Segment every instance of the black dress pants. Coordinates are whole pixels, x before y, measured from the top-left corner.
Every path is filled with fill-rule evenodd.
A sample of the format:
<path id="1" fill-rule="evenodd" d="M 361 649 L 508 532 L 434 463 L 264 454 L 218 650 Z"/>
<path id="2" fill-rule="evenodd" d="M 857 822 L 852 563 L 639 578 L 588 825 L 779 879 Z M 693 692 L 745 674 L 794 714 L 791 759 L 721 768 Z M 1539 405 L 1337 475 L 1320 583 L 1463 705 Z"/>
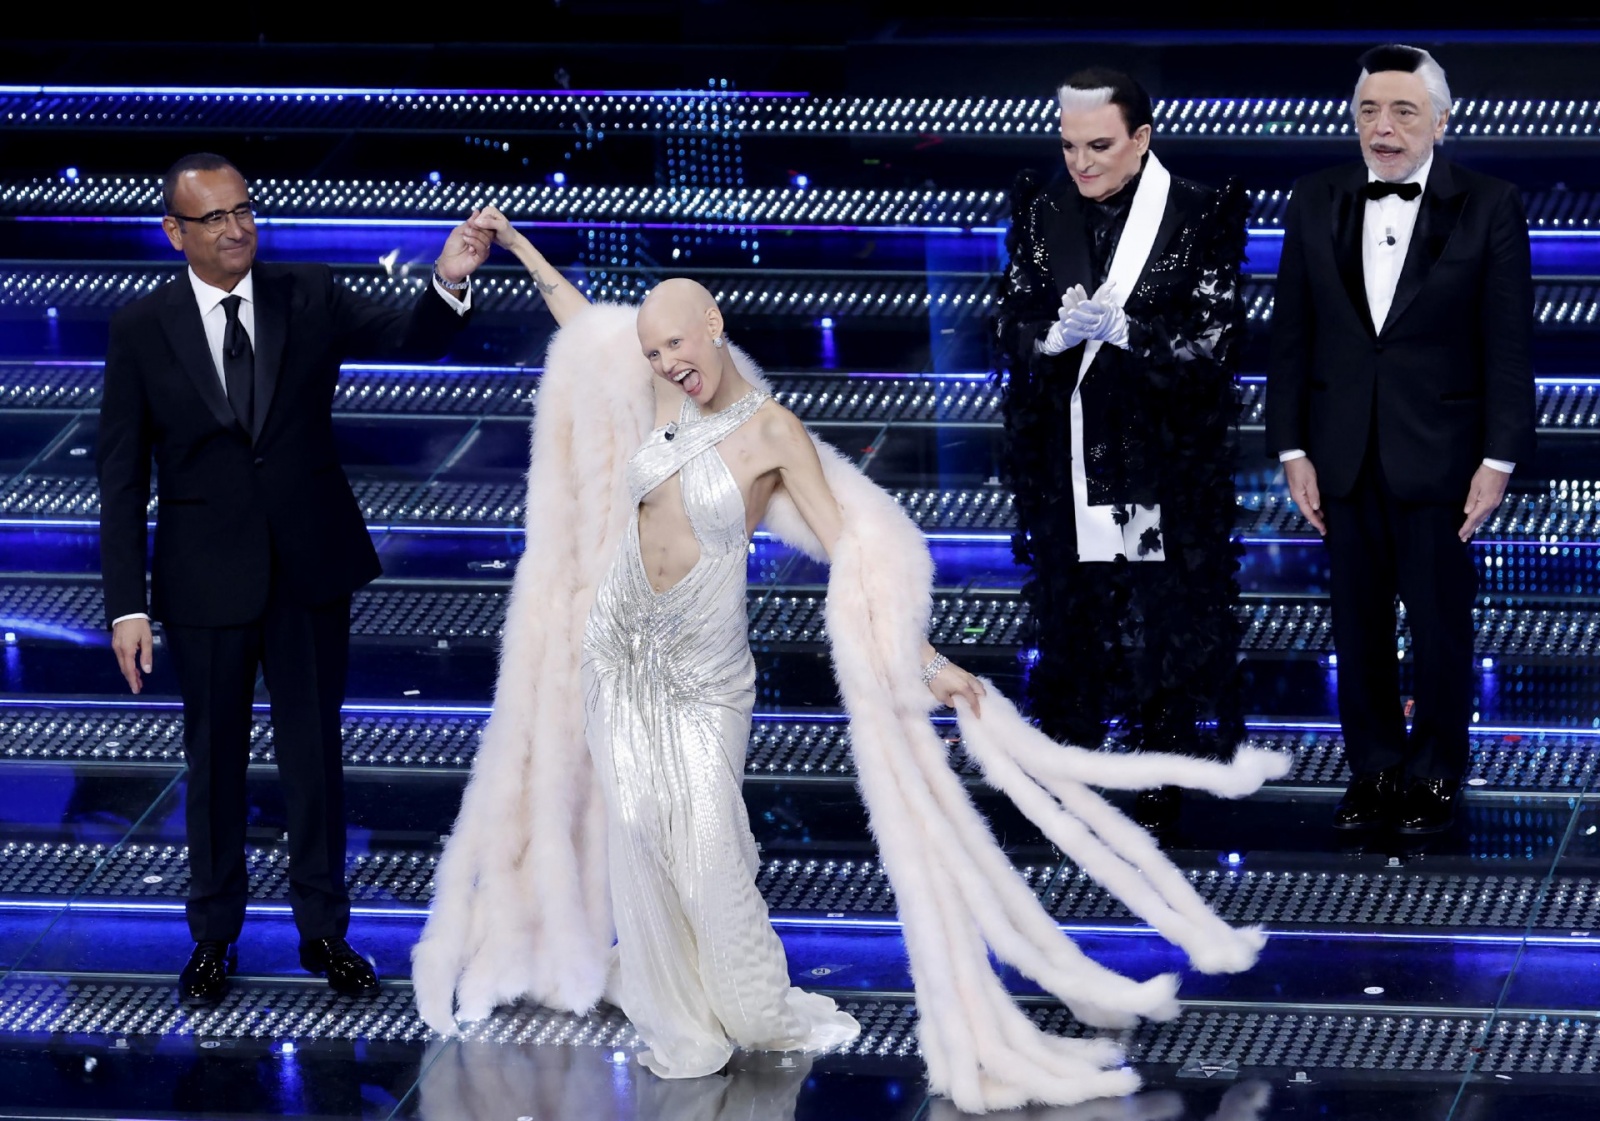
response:
<path id="1" fill-rule="evenodd" d="M 165 627 L 185 709 L 186 813 L 191 879 L 187 916 L 194 940 L 237 941 L 244 918 L 248 891 L 245 845 L 247 818 L 246 781 L 254 686 L 259 665 L 269 694 L 278 771 L 286 805 L 289 852 L 289 899 L 301 938 L 343 937 L 348 929 L 349 901 L 344 879 L 346 844 L 340 726 L 348 663 L 350 598 L 309 608 L 273 591 L 261 619 L 241 627 Z"/>
<path id="2" fill-rule="evenodd" d="M 1131 749 L 1225 760 L 1231 757 L 1242 731 L 1236 710 L 1235 647 L 1230 604 L 1200 595 L 1177 559 L 1159 562 L 1119 563 L 1052 562 L 1049 570 L 1037 573 L 1025 590 L 1033 616 L 1038 657 L 1028 674 L 1029 711 L 1047 736 L 1083 747 L 1099 747 L 1113 718 L 1121 722 L 1123 743 Z M 1216 643 L 1220 635 L 1228 638 L 1224 650 L 1196 658 L 1196 650 Z"/>
<path id="3" fill-rule="evenodd" d="M 1407 777 L 1461 780 L 1469 763 L 1468 731 L 1472 712 L 1474 637 L 1472 609 L 1478 583 L 1470 545 L 1459 540 L 1465 498 L 1458 504 L 1411 503 L 1397 498 L 1384 477 L 1375 446 L 1369 449 L 1353 490 L 1343 498 L 1324 498 L 1334 640 L 1338 657 L 1337 694 L 1347 758 L 1353 773 L 1361 777 L 1401 764 Z M 1395 597 L 1404 604 L 1411 635 L 1414 676 L 1412 726 L 1408 738 L 1399 693 Z"/>

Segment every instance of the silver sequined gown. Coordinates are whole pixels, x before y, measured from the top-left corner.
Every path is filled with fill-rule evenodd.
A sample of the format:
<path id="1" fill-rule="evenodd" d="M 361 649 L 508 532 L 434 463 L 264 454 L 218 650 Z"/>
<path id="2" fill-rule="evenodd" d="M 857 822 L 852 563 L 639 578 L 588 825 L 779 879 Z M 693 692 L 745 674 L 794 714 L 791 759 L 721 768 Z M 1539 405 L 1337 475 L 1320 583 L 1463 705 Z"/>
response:
<path id="1" fill-rule="evenodd" d="M 789 986 L 786 957 L 754 881 L 759 860 L 740 791 L 754 698 L 755 669 L 748 643 L 746 513 L 741 491 L 716 446 L 754 414 L 767 395 L 755 390 L 721 412 L 705 417 L 687 400 L 677 425 L 653 431 L 627 464 L 631 516 L 625 537 L 586 622 L 583 669 L 587 740 L 607 801 L 610 887 L 618 938 L 616 967 L 608 990 L 650 1048 L 640 1060 L 662 1078 L 696 1077 L 721 1070 L 735 1046 L 765 1050 L 820 1050 L 854 1039 L 860 1026 L 829 999 Z M 659 595 L 651 588 L 641 560 L 637 511 L 641 499 L 678 473 L 685 509 L 700 548 L 700 558 L 683 580 Z"/>

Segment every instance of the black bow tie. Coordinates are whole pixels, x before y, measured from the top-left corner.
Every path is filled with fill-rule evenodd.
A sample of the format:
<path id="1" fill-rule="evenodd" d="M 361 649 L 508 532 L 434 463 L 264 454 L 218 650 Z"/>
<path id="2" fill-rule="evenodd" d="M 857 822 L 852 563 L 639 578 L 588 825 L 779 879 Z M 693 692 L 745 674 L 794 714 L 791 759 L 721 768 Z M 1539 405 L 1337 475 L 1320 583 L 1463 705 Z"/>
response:
<path id="1" fill-rule="evenodd" d="M 1417 199 L 1422 191 L 1422 185 L 1418 183 L 1397 183 L 1378 181 L 1370 181 L 1362 187 L 1361 194 L 1364 199 L 1375 201 L 1394 194 L 1407 202 Z"/>

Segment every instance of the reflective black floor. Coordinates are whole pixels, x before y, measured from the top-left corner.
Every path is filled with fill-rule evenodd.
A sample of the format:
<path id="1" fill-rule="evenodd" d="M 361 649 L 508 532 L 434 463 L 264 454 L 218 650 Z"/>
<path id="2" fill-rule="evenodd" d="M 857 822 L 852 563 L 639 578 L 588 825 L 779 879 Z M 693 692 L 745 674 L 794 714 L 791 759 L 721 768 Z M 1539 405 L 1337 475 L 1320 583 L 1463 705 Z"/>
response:
<path id="1" fill-rule="evenodd" d="M 629 1060 L 638 1042 L 614 1009 L 582 1018 L 507 1008 L 460 1040 L 438 1040 L 416 1020 L 405 979 L 410 947 L 420 930 L 432 855 L 454 803 L 429 787 L 460 788 L 458 770 L 427 776 L 352 765 L 353 937 L 388 979 L 383 996 L 367 1003 L 334 996 L 295 966 L 296 936 L 285 905 L 270 766 L 252 784 L 254 905 L 241 947 L 241 974 L 217 1010 L 189 1011 L 174 1001 L 173 978 L 189 948 L 182 909 L 181 772 L 168 763 L 64 764 L 13 759 L 0 766 L 6 841 L 0 848 L 0 1053 L 9 1077 L 0 1089 L 0 1116 L 248 1117 L 287 1114 L 330 1117 L 954 1117 L 947 1102 L 927 1099 L 915 1053 L 904 952 L 862 822 L 851 820 L 848 782 L 748 779 L 754 821 L 767 857 L 761 880 L 798 984 L 830 992 L 858 1013 L 869 1032 L 845 1053 L 820 1057 L 742 1056 L 729 1077 L 662 1084 Z M 1022 1114 L 1029 1117 L 1528 1117 L 1575 1106 L 1600 1068 L 1600 977 L 1588 939 L 1600 902 L 1595 848 L 1600 797 L 1474 788 L 1460 829 L 1425 844 L 1381 837 L 1338 847 L 1323 829 L 1333 791 L 1301 784 L 1240 803 L 1192 799 L 1169 851 L 1229 920 L 1264 923 L 1275 932 L 1256 970 L 1236 977 L 1185 976 L 1183 1016 L 1124 1036 L 1149 1089 L 1135 1100 Z M 1139 927 L 1036 839 L 1009 837 L 1021 873 L 1092 956 L 1137 978 L 1184 966 L 1179 953 Z M 1025 977 L 1007 976 L 1012 991 L 1060 1030 L 1080 1030 Z M 61 707 L 55 720 L 93 723 L 98 714 Z"/>

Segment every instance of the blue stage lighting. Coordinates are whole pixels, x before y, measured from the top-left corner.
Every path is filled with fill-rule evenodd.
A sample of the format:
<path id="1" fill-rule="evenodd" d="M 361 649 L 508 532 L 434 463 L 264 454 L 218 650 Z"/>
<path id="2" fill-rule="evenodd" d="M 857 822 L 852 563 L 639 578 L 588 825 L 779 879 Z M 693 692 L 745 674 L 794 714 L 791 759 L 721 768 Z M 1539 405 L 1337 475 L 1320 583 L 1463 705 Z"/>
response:
<path id="1" fill-rule="evenodd" d="M 295 1053 L 296 1048 L 294 1043 L 286 1041 L 281 1044 L 279 1049 L 282 1054 L 287 1055 L 291 1055 Z"/>
<path id="2" fill-rule="evenodd" d="M 430 183 L 439 184 L 442 180 L 442 175 L 440 171 L 435 170 L 428 173 L 427 178 Z"/>
<path id="3" fill-rule="evenodd" d="M 62 176 L 69 181 L 76 182 L 79 176 L 79 171 L 77 167 L 70 166 L 63 169 Z"/>
<path id="4" fill-rule="evenodd" d="M 52 306 L 47 308 L 45 313 L 47 318 L 52 319 L 58 318 L 59 312 L 57 308 Z"/>
<path id="5" fill-rule="evenodd" d="M 819 323 L 820 328 L 824 330 L 832 330 L 836 326 L 832 317 L 823 317 Z"/>
<path id="6" fill-rule="evenodd" d="M 550 177 L 555 186 L 564 186 L 567 178 L 564 172 L 557 171 Z"/>
<path id="7" fill-rule="evenodd" d="M 1243 859 L 1241 854 L 1237 852 L 1231 852 L 1226 855 L 1226 862 L 1231 866 L 1236 866 L 1242 863 Z"/>
<path id="8" fill-rule="evenodd" d="M 1336 653 L 1330 653 L 1327 658 L 1327 665 L 1336 669 L 1338 662 Z"/>
<path id="9" fill-rule="evenodd" d="M 1481 668 L 1487 670 L 1493 669 L 1495 664 L 1493 657 L 1485 657 L 1481 659 Z"/>
<path id="10" fill-rule="evenodd" d="M 791 184 L 795 189 L 804 190 L 809 186 L 809 177 L 803 173 L 798 173 L 791 176 Z"/>

